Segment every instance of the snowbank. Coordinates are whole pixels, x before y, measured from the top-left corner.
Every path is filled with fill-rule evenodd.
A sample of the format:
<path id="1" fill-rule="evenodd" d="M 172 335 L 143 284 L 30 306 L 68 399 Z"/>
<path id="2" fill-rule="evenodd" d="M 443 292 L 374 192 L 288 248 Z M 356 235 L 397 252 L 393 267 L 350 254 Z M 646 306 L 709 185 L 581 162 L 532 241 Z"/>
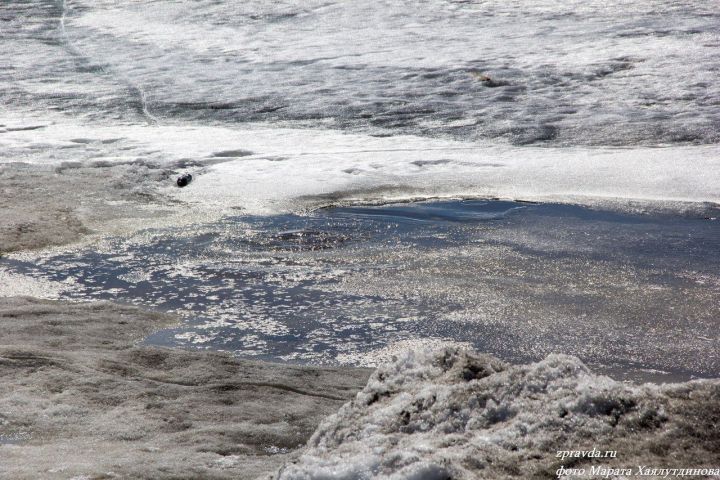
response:
<path id="1" fill-rule="evenodd" d="M 294 463 L 284 466 L 274 478 L 283 480 L 338 479 L 386 479 L 555 478 L 560 467 L 583 470 L 586 477 L 605 468 L 630 468 L 634 473 L 640 465 L 659 468 L 720 467 L 720 380 L 698 381 L 682 384 L 633 386 L 591 373 L 577 358 L 554 354 L 535 364 L 510 366 L 490 356 L 447 348 L 435 353 L 410 353 L 377 370 L 355 399 L 322 423 L 309 442 L 307 451 Z M 563 451 L 594 451 L 602 458 L 561 455 Z"/>

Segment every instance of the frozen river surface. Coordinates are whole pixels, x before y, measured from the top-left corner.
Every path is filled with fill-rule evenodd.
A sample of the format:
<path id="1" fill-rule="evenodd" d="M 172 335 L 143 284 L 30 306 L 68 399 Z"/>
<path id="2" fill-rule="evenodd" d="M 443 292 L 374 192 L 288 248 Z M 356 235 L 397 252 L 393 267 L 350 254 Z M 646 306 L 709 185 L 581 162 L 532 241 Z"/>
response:
<path id="1" fill-rule="evenodd" d="M 0 265 L 0 291 L 73 299 L 112 299 L 180 313 L 188 320 L 180 329 L 156 333 L 148 342 L 227 350 L 256 358 L 316 363 L 374 364 L 402 349 L 447 342 L 473 346 L 512 361 L 539 359 L 551 352 L 569 353 L 609 370 L 685 378 L 720 374 L 718 332 L 720 161 L 720 12 L 713 2 L 653 1 L 392 1 L 188 1 L 12 0 L 0 4 L 0 169 L 21 168 L 12 185 L 22 191 L 22 169 L 44 172 L 47 186 L 33 185 L 50 213 L 62 178 L 87 178 L 62 211 L 82 219 L 97 211 L 97 218 L 163 199 L 163 208 L 189 212 L 182 225 L 141 218 L 130 236 L 110 236 L 88 246 L 6 257 Z M 183 190 L 174 186 L 175 175 L 190 171 L 195 180 Z M 397 204 L 409 200 L 444 199 L 443 203 Z M 106 225 L 92 224 L 101 237 Z"/>

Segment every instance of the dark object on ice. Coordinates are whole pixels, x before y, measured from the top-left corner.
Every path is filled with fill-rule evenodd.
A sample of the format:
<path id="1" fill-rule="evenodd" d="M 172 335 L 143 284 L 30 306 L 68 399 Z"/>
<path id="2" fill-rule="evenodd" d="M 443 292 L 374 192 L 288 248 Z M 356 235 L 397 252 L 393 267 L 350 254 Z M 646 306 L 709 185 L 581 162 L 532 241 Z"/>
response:
<path id="1" fill-rule="evenodd" d="M 184 187 L 189 184 L 192 180 L 192 175 L 188 173 L 186 173 L 177 178 L 177 183 L 178 187 Z"/>
<path id="2" fill-rule="evenodd" d="M 485 86 L 493 88 L 496 87 L 509 85 L 509 82 L 502 80 L 496 80 L 489 76 L 476 71 L 471 71 L 470 74 L 477 79 L 483 82 Z"/>

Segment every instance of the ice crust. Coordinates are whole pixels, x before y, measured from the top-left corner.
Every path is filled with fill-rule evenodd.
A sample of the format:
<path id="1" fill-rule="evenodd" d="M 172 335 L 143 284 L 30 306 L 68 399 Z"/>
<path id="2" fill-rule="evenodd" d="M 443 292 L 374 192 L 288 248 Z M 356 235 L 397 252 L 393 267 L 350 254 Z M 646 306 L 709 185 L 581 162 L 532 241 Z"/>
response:
<path id="1" fill-rule="evenodd" d="M 717 429 L 720 410 L 720 380 L 697 381 L 683 384 L 633 386 L 593 374 L 576 357 L 554 354 L 535 364 L 510 366 L 493 357 L 453 348 L 437 351 L 409 352 L 377 370 L 356 398 L 322 423 L 308 442 L 308 450 L 296 461 L 283 467 L 274 478 L 280 480 L 348 480 L 352 479 L 431 480 L 484 478 L 552 478 L 561 465 L 588 466 L 592 459 L 558 459 L 557 450 L 616 450 L 618 457 L 596 459 L 601 464 L 635 468 L 640 464 L 647 464 L 717 467 L 720 462 L 720 436 Z"/>

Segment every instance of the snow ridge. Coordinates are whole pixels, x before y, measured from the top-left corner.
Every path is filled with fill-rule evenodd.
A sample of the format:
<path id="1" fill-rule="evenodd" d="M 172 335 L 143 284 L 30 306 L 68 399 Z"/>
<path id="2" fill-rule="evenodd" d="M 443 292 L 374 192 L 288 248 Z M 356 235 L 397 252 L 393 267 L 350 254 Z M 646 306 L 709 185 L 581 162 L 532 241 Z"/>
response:
<path id="1" fill-rule="evenodd" d="M 281 480 L 355 479 L 430 480 L 485 478 L 557 478 L 560 468 L 633 468 L 643 465 L 716 468 L 720 463 L 720 443 L 713 420 L 720 409 L 720 380 L 660 386 L 650 384 L 633 386 L 595 375 L 575 357 L 554 354 L 535 364 L 511 366 L 493 357 L 453 348 L 446 348 L 437 352 L 409 353 L 376 371 L 355 399 L 321 424 L 308 443 L 308 449 L 297 462 L 287 465 L 274 478 Z M 602 457 L 564 458 L 558 452 L 573 450 L 593 451 L 602 451 Z"/>

